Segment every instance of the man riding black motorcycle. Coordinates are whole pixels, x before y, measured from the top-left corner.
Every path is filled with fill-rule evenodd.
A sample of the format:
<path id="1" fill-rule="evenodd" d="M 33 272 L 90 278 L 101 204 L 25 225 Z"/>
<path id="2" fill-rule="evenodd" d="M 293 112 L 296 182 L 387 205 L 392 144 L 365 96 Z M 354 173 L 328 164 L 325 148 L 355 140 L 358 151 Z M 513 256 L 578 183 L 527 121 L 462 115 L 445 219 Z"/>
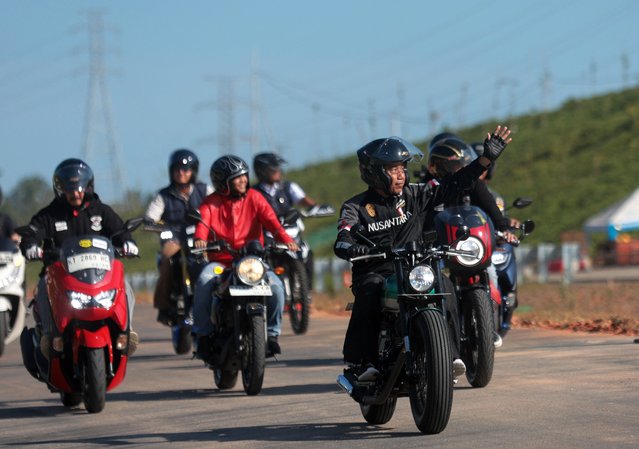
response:
<path id="1" fill-rule="evenodd" d="M 337 238 L 334 248 L 335 255 L 346 260 L 367 254 L 369 247 L 356 242 L 349 232 L 352 227 L 360 224 L 365 227 L 367 238 L 378 246 L 393 247 L 420 240 L 424 229 L 426 217 L 436 205 L 449 200 L 473 185 L 482 172 L 496 160 L 510 141 L 508 128 L 497 127 L 494 133 L 487 138 L 485 155 L 450 177 L 440 182 L 434 181 L 424 184 L 408 184 L 407 164 L 417 155 L 421 156 L 421 152 L 411 144 L 398 137 L 374 140 L 358 150 L 359 167 L 362 180 L 369 186 L 368 190 L 357 195 L 346 201 L 341 208 Z M 345 362 L 359 369 L 358 380 L 372 379 L 379 374 L 375 366 L 378 357 L 377 340 L 380 329 L 381 310 L 380 301 L 386 276 L 394 272 L 392 264 L 385 260 L 354 261 L 352 270 L 353 280 L 352 288 L 355 299 L 344 343 L 343 352 Z M 454 348 L 453 370 L 456 378 L 465 372 L 465 366 L 461 360 L 458 348 Z M 446 303 L 454 308 L 455 300 Z"/>
<path id="2" fill-rule="evenodd" d="M 159 191 L 147 208 L 145 215 L 145 220 L 155 223 L 161 223 L 174 231 L 172 238 L 161 241 L 161 252 L 159 264 L 159 274 L 154 293 L 154 308 L 158 309 L 157 321 L 166 324 L 170 324 L 172 304 L 169 297 L 172 287 L 172 281 L 171 258 L 181 250 L 181 244 L 178 238 L 187 226 L 185 218 L 189 209 L 197 209 L 205 197 L 214 191 L 209 185 L 197 181 L 199 166 L 199 160 L 193 152 L 187 149 L 179 149 L 170 154 L 168 167 L 170 184 Z M 197 276 L 197 272 L 191 274 L 194 280 Z"/>
<path id="3" fill-rule="evenodd" d="M 29 227 L 34 231 L 34 236 L 23 237 L 20 247 L 27 260 L 43 260 L 45 267 L 56 261 L 57 257 L 46 250 L 60 247 L 68 237 L 82 235 L 100 235 L 110 238 L 123 228 L 123 221 L 111 207 L 102 203 L 94 189 L 94 177 L 92 169 L 82 160 L 72 158 L 63 160 L 54 170 L 53 179 L 54 200 L 30 219 Z M 47 295 L 47 287 L 43 267 L 37 287 L 35 300 L 37 311 L 35 318 L 42 331 L 41 348 L 46 352 L 49 347 L 48 340 L 53 323 L 49 301 Z M 124 256 L 136 256 L 140 252 L 129 232 L 122 232 L 113 237 L 114 245 L 121 248 Z M 127 281 L 125 285 L 131 319 L 135 302 L 133 291 Z M 131 330 L 129 340 L 129 356 L 135 351 L 138 343 L 138 334 Z"/>

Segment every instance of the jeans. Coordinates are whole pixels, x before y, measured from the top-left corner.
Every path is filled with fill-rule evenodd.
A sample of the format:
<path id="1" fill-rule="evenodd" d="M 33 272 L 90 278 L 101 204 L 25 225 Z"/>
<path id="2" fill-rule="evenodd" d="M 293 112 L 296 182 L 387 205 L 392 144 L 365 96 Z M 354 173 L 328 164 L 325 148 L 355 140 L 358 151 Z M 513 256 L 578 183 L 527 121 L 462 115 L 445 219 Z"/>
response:
<path id="1" fill-rule="evenodd" d="M 195 285 L 193 316 L 194 321 L 192 330 L 198 336 L 207 336 L 214 332 L 215 328 L 211 320 L 211 314 L 214 304 L 217 305 L 219 298 L 212 295 L 212 290 L 216 280 L 220 276 L 215 274 L 214 269 L 217 267 L 224 267 L 220 263 L 212 262 L 205 266 L 200 275 Z M 268 336 L 278 336 L 281 332 L 281 324 L 285 298 L 284 293 L 283 284 L 277 275 L 271 271 L 267 271 L 267 274 L 273 295 L 266 298 L 267 320 L 267 330 Z"/>

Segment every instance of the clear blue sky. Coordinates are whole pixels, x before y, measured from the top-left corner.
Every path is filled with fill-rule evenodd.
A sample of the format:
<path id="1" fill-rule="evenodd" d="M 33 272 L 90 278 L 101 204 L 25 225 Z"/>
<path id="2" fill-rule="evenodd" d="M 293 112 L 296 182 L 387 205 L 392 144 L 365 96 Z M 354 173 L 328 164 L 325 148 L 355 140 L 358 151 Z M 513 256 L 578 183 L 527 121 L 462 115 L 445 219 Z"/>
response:
<path id="1" fill-rule="evenodd" d="M 456 128 L 490 118 L 558 106 L 569 97 L 585 97 L 639 83 L 639 2 L 633 0 L 513 1 L 499 0 L 441 2 L 419 1 L 190 1 L 144 0 L 130 1 L 0 0 L 0 185 L 8 193 L 24 175 L 39 174 L 48 180 L 56 164 L 65 157 L 81 157 L 89 91 L 88 10 L 98 9 L 104 13 L 106 82 L 116 139 L 124 166 L 124 188 L 150 192 L 167 183 L 167 157 L 177 147 L 191 147 L 201 159 L 201 176 L 207 179 L 209 166 L 220 154 L 235 153 L 250 161 L 252 151 L 279 151 L 294 167 L 347 154 L 375 137 L 399 134 L 411 140 L 422 140 L 445 126 Z M 115 190 L 111 184 L 103 119 L 96 119 L 89 161 L 97 175 L 97 191 L 112 200 Z M 257 147 L 251 148 L 251 104 L 255 113 Z M 234 120 L 233 138 L 219 122 L 231 115 Z M 260 93 L 251 98 L 251 78 Z M 223 141 L 233 142 L 233 148 L 219 148 Z"/>

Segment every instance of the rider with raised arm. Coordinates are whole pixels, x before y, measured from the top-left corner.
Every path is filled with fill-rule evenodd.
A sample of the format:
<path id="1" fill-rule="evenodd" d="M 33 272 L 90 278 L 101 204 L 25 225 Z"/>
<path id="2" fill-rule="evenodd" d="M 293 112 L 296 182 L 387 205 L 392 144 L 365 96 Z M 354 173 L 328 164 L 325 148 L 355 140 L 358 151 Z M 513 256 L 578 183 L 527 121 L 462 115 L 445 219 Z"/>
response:
<path id="1" fill-rule="evenodd" d="M 248 178 L 249 168 L 245 161 L 236 156 L 226 155 L 216 160 L 211 167 L 211 179 L 216 191 L 207 197 L 200 206 L 201 220 L 196 229 L 195 236 L 195 248 L 205 248 L 208 241 L 223 240 L 233 249 L 238 250 L 252 240 L 257 240 L 264 244 L 264 229 L 270 231 L 278 241 L 285 243 L 291 251 L 297 251 L 297 245 L 285 231 L 277 219 L 275 213 L 263 196 L 253 189 L 249 189 Z M 233 261 L 229 251 L 209 252 L 209 263 L 202 271 L 196 283 L 194 298 L 194 318 L 193 331 L 198 337 L 197 356 L 206 361 L 210 356 L 211 336 L 215 329 L 210 319 L 213 303 L 212 290 L 215 280 L 221 273 L 220 267 L 226 267 Z M 267 299 L 267 348 L 269 357 L 282 352 L 277 339 L 281 332 L 281 320 L 284 303 L 284 293 L 281 281 L 272 271 L 267 271 L 273 295 Z"/>
<path id="2" fill-rule="evenodd" d="M 494 133 L 486 138 L 486 154 L 442 182 L 434 180 L 425 184 L 409 184 L 407 165 L 417 155 L 421 156 L 421 152 L 413 145 L 398 137 L 374 140 L 358 150 L 359 167 L 362 180 L 369 186 L 367 190 L 346 201 L 341 209 L 338 225 L 338 234 L 334 249 L 336 255 L 346 260 L 369 253 L 370 248 L 355 241 L 349 231 L 353 226 L 364 225 L 368 239 L 380 247 L 400 246 L 420 239 L 424 229 L 425 220 L 434 207 L 473 185 L 476 180 L 491 163 L 496 160 L 511 140 L 508 128 L 498 126 Z M 354 304 L 344 342 L 343 353 L 345 362 L 359 369 L 359 380 L 373 379 L 379 373 L 375 366 L 378 361 L 377 338 L 380 328 L 381 313 L 380 299 L 386 277 L 393 272 L 392 263 L 386 260 L 375 259 L 354 262 L 352 267 Z M 454 345 L 454 376 L 460 376 L 466 371 L 458 350 Z M 455 301 L 449 301 L 450 305 L 454 306 Z"/>

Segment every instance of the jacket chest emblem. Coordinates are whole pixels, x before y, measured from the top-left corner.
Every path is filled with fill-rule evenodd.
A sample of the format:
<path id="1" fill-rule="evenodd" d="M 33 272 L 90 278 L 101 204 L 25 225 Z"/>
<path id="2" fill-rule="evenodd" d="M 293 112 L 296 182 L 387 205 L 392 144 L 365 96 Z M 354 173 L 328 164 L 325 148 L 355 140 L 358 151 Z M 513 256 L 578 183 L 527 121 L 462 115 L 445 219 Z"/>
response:
<path id="1" fill-rule="evenodd" d="M 377 214 L 375 208 L 373 204 L 372 204 L 369 203 L 365 205 L 365 208 L 369 216 L 372 218 L 376 217 Z"/>
<path id="2" fill-rule="evenodd" d="M 97 232 L 102 230 L 102 217 L 100 216 L 92 216 L 91 218 L 90 216 L 91 225 L 92 226 L 90 226 L 92 230 Z"/>
<path id="3" fill-rule="evenodd" d="M 68 228 L 67 222 L 65 221 L 58 221 L 54 223 L 55 229 L 57 232 L 66 231 Z"/>

